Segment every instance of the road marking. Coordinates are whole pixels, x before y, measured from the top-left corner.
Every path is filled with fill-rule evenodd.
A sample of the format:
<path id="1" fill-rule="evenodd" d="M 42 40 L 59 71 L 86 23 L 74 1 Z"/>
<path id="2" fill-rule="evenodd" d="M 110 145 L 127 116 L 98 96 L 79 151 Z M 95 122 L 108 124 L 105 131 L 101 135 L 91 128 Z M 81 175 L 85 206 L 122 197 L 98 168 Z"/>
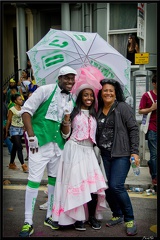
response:
<path id="1" fill-rule="evenodd" d="M 129 192 L 128 193 L 130 197 L 141 198 L 157 199 L 157 195 L 156 194 L 154 195 L 146 195 L 146 194 L 145 192 L 141 193 L 137 193 Z M 3 185 L 3 189 L 12 190 L 26 190 L 26 185 Z M 47 189 L 47 187 L 45 186 L 40 186 L 39 189 L 41 191 L 43 191 Z"/>
<path id="2" fill-rule="evenodd" d="M 3 185 L 3 189 L 12 190 L 26 190 L 26 185 Z M 47 189 L 47 187 L 45 186 L 40 186 L 39 189 L 41 191 L 43 191 Z"/>
<path id="3" fill-rule="evenodd" d="M 157 195 L 156 194 L 154 195 L 146 195 L 146 192 L 140 193 L 134 193 L 128 192 L 129 196 L 131 197 L 144 198 L 148 198 L 157 199 Z"/>
<path id="4" fill-rule="evenodd" d="M 152 225 L 150 228 L 151 231 L 155 233 L 157 233 L 157 225 Z"/>

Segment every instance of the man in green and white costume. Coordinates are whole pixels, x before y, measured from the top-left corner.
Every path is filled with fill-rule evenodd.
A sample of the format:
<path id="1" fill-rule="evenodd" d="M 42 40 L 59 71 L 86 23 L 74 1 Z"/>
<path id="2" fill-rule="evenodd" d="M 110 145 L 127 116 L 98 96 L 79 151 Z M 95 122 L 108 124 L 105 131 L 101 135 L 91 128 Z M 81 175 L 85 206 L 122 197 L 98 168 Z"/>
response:
<path id="1" fill-rule="evenodd" d="M 28 135 L 29 155 L 29 168 L 28 183 L 26 187 L 25 204 L 25 221 L 19 236 L 22 237 L 29 237 L 34 232 L 33 225 L 33 216 L 35 204 L 38 193 L 38 189 L 44 173 L 45 168 L 47 167 L 48 181 L 48 207 L 45 222 L 44 220 L 44 225 L 51 227 L 53 229 L 59 229 L 58 223 L 54 222 L 51 217 L 54 193 L 54 189 L 60 156 L 64 146 L 65 140 L 62 136 L 61 131 L 61 124 L 66 113 L 69 113 L 73 110 L 75 97 L 71 96 L 70 92 L 75 82 L 75 75 L 78 73 L 73 69 L 67 66 L 60 68 L 58 76 L 58 83 L 40 86 L 25 103 L 22 108 L 22 118 Z"/>

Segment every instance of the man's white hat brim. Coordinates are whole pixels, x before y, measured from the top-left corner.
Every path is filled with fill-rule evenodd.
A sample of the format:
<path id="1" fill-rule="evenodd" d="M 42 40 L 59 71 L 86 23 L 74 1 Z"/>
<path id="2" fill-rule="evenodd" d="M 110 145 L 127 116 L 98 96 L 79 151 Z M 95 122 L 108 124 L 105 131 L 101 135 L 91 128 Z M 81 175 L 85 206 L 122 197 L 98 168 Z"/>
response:
<path id="1" fill-rule="evenodd" d="M 61 76 L 69 74 L 73 74 L 77 75 L 77 72 L 72 68 L 68 66 L 65 66 L 61 68 L 59 72 L 58 77 Z"/>

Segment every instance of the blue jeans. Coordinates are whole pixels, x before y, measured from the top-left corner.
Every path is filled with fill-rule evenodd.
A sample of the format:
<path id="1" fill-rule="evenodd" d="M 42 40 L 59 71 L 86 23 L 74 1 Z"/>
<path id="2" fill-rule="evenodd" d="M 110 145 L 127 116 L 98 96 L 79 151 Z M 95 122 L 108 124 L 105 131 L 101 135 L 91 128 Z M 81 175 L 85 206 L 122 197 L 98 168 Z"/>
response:
<path id="1" fill-rule="evenodd" d="M 101 154 L 103 161 L 106 174 L 108 180 L 108 184 L 109 188 L 106 191 L 106 199 L 113 214 L 113 217 L 124 217 L 124 221 L 127 222 L 133 220 L 134 220 L 133 210 L 130 198 L 125 188 L 124 184 L 128 173 L 130 168 L 130 157 L 111 157 L 109 152 L 102 150 L 101 149 Z"/>
<path id="2" fill-rule="evenodd" d="M 152 179 L 158 178 L 157 177 L 157 132 L 155 132 L 150 130 L 147 132 L 148 146 L 150 153 L 150 161 L 149 159 L 148 163 L 150 170 Z"/>
<path id="3" fill-rule="evenodd" d="M 17 135 L 21 135 L 22 136 L 24 132 L 23 127 L 16 127 L 11 125 L 9 129 L 9 132 L 11 137 Z"/>
<path id="4" fill-rule="evenodd" d="M 9 138 L 10 137 L 8 137 L 4 139 L 4 142 L 6 145 L 10 154 L 11 154 L 13 144 L 12 143 Z"/>

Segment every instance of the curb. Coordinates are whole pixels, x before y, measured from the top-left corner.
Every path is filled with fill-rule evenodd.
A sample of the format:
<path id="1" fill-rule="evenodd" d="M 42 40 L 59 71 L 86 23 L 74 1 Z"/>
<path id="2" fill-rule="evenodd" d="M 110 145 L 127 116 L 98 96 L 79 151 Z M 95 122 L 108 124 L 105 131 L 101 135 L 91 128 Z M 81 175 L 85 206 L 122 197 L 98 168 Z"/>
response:
<path id="1" fill-rule="evenodd" d="M 12 183 L 11 184 L 15 185 L 13 184 L 20 185 L 27 185 L 28 181 L 28 179 L 21 179 L 9 178 L 3 177 L 3 182 L 7 180 L 8 180 Z M 42 180 L 40 185 L 47 185 L 48 184 L 48 180 Z"/>
<path id="2" fill-rule="evenodd" d="M 148 189 L 153 188 L 153 185 L 151 184 L 139 184 L 139 185 L 132 183 L 131 184 L 125 183 L 124 185 L 127 190 L 128 190 L 133 187 L 143 188 L 144 190 Z M 3 180 L 3 182 L 7 180 L 8 180 L 12 183 L 11 184 L 15 185 L 13 184 L 22 185 L 27 185 L 28 181 L 28 179 L 22 179 L 8 178 L 4 177 Z M 46 185 L 48 184 L 48 180 L 46 179 L 42 179 L 40 186 L 42 185 Z"/>

